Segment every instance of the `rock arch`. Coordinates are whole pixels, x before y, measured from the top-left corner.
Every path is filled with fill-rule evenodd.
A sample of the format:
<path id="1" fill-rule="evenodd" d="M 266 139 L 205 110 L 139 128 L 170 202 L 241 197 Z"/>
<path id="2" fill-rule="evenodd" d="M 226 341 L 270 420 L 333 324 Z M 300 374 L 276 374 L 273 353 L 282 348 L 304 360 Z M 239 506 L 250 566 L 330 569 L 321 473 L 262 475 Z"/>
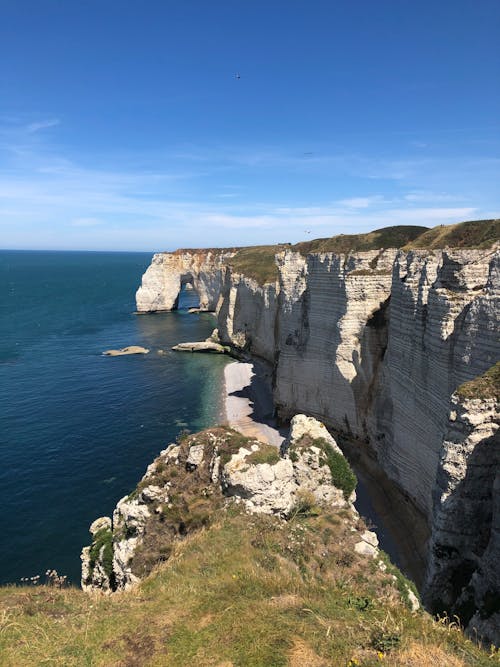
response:
<path id="1" fill-rule="evenodd" d="M 183 286 L 189 282 L 198 293 L 201 310 L 210 311 L 215 311 L 223 287 L 226 268 L 224 260 L 228 253 L 213 253 L 209 251 L 178 251 L 174 253 L 161 253 L 154 255 L 153 260 L 142 278 L 142 283 L 136 294 L 137 312 L 171 311 L 178 307 L 179 295 Z"/>

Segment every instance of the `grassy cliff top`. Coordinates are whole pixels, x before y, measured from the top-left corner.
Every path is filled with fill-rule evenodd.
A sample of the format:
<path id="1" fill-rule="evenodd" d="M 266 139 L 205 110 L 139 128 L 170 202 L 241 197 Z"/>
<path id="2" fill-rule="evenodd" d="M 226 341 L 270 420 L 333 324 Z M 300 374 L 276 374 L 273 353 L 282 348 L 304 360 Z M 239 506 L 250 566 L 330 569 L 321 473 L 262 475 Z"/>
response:
<path id="1" fill-rule="evenodd" d="M 496 242 L 500 242 L 500 219 L 493 219 L 491 220 L 470 221 L 452 225 L 435 227 L 426 231 L 407 244 L 406 248 L 413 248 L 432 249 L 448 247 L 461 248 L 489 248 Z"/>
<path id="2" fill-rule="evenodd" d="M 347 235 L 339 235 L 328 238 L 319 239 L 297 243 L 292 248 L 304 255 L 312 253 L 327 252 L 340 253 L 357 252 L 389 248 L 397 248 L 402 247 L 417 238 L 429 229 L 421 226 L 391 226 L 363 234 Z"/>
<path id="3" fill-rule="evenodd" d="M 259 246 L 237 249 L 235 256 L 227 261 L 234 270 L 254 279 L 261 284 L 268 282 L 273 282 L 278 278 L 278 273 L 274 258 L 275 254 L 286 249 L 298 252 L 305 256 L 312 253 L 346 253 L 404 246 L 427 230 L 427 227 L 411 226 L 392 226 L 364 234 L 348 235 L 341 235 L 301 242 L 293 245 L 289 244 Z"/>
<path id="4" fill-rule="evenodd" d="M 500 361 L 491 367 L 483 374 L 470 381 L 463 384 L 457 389 L 457 393 L 461 398 L 472 399 L 483 399 L 493 398 L 500 402 Z"/>
<path id="5" fill-rule="evenodd" d="M 45 586 L 0 588 L 0 660 L 3 667 L 50 665 L 108 667 L 112 666 L 215 667 L 316 667 L 341 666 L 434 667 L 438 665 L 487 667 L 498 663 L 465 638 L 455 623 L 435 622 L 426 612 L 411 612 L 404 601 L 405 579 L 391 564 L 382 572 L 373 559 L 353 552 L 350 523 L 341 512 L 318 515 L 304 508 L 290 521 L 259 515 L 249 516 L 232 506 L 219 514 L 216 523 L 180 541 L 168 562 L 158 566 L 135 590 L 110 596 L 86 594 L 77 589 L 61 589 Z"/>
<path id="6" fill-rule="evenodd" d="M 192 252 L 235 253 L 225 261 L 236 271 L 256 280 L 260 284 L 277 281 L 278 273 L 274 258 L 277 253 L 286 249 L 298 252 L 305 256 L 312 253 L 322 253 L 329 252 L 341 254 L 391 248 L 418 249 L 434 249 L 447 247 L 466 248 L 487 248 L 500 241 L 500 219 L 471 221 L 446 226 L 442 225 L 430 229 L 422 226 L 393 226 L 379 229 L 365 234 L 341 235 L 289 244 L 266 245 L 237 248 L 178 249 L 174 254 L 180 254 L 187 251 Z"/>

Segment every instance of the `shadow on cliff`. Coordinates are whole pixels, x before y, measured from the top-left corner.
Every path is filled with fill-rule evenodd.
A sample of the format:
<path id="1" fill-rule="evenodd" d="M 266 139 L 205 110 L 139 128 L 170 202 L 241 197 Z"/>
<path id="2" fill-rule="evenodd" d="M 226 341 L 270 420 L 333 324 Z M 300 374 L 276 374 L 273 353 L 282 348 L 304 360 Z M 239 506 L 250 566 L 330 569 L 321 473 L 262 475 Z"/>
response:
<path id="1" fill-rule="evenodd" d="M 258 424 L 266 425 L 276 430 L 284 439 L 288 433 L 288 424 L 278 424 L 278 421 L 274 415 L 274 410 L 272 390 L 272 370 L 266 363 L 253 359 L 253 367 L 254 371 L 249 385 L 238 391 L 233 392 L 228 395 L 248 400 L 252 411 L 250 418 Z"/>
<path id="2" fill-rule="evenodd" d="M 499 621 L 489 623 L 490 616 L 500 616 L 500 573 L 498 569 L 499 548 L 498 539 L 500 524 L 500 499 L 495 491 L 495 480 L 500 467 L 500 433 L 498 430 L 492 437 L 485 438 L 476 445 L 466 461 L 467 469 L 466 475 L 439 507 L 439 497 L 435 498 L 436 507 L 434 519 L 436 530 L 430 556 L 430 573 L 424 589 L 424 600 L 431 612 L 456 614 L 464 627 L 479 618 L 478 635 L 491 631 Z M 447 489 L 447 480 L 446 466 L 441 466 L 438 473 L 437 489 Z M 487 641 L 499 643 L 500 636 L 486 636 Z"/>

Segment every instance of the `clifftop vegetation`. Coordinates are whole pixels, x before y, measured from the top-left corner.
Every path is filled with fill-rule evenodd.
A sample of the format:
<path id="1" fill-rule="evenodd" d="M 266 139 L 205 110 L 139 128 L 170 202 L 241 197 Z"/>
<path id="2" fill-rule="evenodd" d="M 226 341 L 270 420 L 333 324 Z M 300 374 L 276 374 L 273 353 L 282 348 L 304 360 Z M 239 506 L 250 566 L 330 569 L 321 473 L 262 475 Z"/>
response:
<path id="1" fill-rule="evenodd" d="M 455 622 L 436 622 L 425 612 L 411 612 L 404 599 L 405 580 L 393 566 L 382 572 L 375 560 L 354 553 L 347 511 L 317 513 L 305 503 L 289 522 L 267 516 L 249 516 L 234 506 L 220 512 L 215 523 L 177 543 L 168 562 L 158 566 L 135 590 L 109 596 L 84 594 L 81 590 L 36 586 L 29 588 L 4 587 L 0 589 L 0 653 L 3 667 L 50 665 L 108 667 L 184 666 L 269 667 L 385 666 L 390 667 L 464 667 L 490 667 L 499 662 L 465 638 Z"/>
<path id="2" fill-rule="evenodd" d="M 383 228 L 364 234 L 340 235 L 300 242 L 293 245 L 285 243 L 274 245 L 251 246 L 242 248 L 206 249 L 198 249 L 197 252 L 214 252 L 235 253 L 225 261 L 236 271 L 256 280 L 260 284 L 277 281 L 278 273 L 274 258 L 277 253 L 286 249 L 298 252 L 305 256 L 311 253 L 348 253 L 390 248 L 417 249 L 434 249 L 447 247 L 460 248 L 487 248 L 500 241 L 500 219 L 491 220 L 470 221 L 447 226 L 441 225 L 430 229 L 422 226 L 394 226 Z M 179 254 L 187 250 L 178 250 L 174 252 Z"/>
<path id="3" fill-rule="evenodd" d="M 483 400 L 493 398 L 500 402 L 500 360 L 480 376 L 470 381 L 463 384 L 457 389 L 457 393 L 461 398 L 470 399 L 476 399 Z"/>
<path id="4" fill-rule="evenodd" d="M 500 219 L 493 219 L 491 220 L 470 221 L 452 225 L 435 227 L 426 231 L 407 244 L 406 248 L 426 248 L 431 249 L 448 247 L 461 248 L 489 248 L 496 242 L 500 241 Z"/>

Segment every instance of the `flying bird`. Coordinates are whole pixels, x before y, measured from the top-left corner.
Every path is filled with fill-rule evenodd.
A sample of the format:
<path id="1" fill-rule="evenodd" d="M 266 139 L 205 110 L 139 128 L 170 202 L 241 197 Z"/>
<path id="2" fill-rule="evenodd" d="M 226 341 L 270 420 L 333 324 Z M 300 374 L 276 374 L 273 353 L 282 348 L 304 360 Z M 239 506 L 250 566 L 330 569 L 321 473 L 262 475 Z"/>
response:
<path id="1" fill-rule="evenodd" d="M 239 80 L 241 77 L 239 73 L 238 72 L 236 73 L 234 78 L 237 80 Z"/>

